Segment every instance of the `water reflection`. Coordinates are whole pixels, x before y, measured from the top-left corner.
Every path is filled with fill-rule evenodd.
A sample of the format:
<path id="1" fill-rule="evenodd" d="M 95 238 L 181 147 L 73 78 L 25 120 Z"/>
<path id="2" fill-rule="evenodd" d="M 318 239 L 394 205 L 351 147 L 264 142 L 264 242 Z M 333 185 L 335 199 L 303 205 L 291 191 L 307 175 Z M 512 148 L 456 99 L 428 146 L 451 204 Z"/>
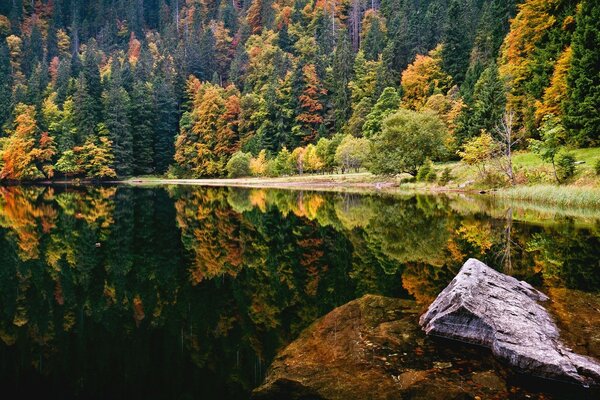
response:
<path id="1" fill-rule="evenodd" d="M 571 290 L 580 290 L 597 300 L 600 289 L 600 219 L 555 218 L 550 225 L 538 214 L 508 206 L 495 207 L 460 198 L 414 196 L 403 198 L 307 192 L 180 187 L 145 189 L 122 187 L 0 187 L 0 382 L 25 394 L 33 390 L 57 393 L 56 397 L 164 398 L 168 397 L 247 398 L 250 390 L 261 382 L 266 368 L 278 350 L 293 339 L 314 320 L 342 304 L 368 293 L 415 299 L 425 307 L 452 278 L 467 257 L 477 257 L 498 269 L 567 297 Z"/>

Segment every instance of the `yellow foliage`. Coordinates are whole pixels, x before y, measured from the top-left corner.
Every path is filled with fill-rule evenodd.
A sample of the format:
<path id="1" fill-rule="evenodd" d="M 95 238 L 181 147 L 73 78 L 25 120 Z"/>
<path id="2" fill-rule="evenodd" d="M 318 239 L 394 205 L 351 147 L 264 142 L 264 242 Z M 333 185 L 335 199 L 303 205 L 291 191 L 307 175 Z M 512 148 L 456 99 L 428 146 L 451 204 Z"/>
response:
<path id="1" fill-rule="evenodd" d="M 414 110 L 418 110 L 424 107 L 428 98 L 432 95 L 438 93 L 445 94 L 450 87 L 451 77 L 442 70 L 441 65 L 441 44 L 427 55 L 417 55 L 414 62 L 403 71 L 401 84 L 403 91 L 403 107 Z"/>
<path id="2" fill-rule="evenodd" d="M 539 123 L 545 115 L 551 115 L 560 116 L 561 112 L 561 104 L 567 93 L 567 78 L 572 56 L 572 50 L 570 46 L 564 50 L 555 64 L 552 79 L 549 87 L 547 87 L 544 93 L 543 100 L 536 103 L 536 118 Z"/>

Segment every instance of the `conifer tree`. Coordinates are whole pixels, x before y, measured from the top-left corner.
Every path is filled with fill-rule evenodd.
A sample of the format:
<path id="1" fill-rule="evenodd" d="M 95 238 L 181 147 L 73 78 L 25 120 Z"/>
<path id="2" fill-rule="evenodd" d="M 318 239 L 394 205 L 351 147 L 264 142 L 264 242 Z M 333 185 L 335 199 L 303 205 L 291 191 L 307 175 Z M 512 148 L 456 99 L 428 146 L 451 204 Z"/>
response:
<path id="1" fill-rule="evenodd" d="M 128 114 L 129 104 L 129 97 L 125 89 L 117 82 L 111 82 L 107 90 L 102 96 L 104 105 L 104 122 L 113 146 L 113 151 L 115 159 L 115 170 L 118 176 L 130 176 L 133 171 L 133 141 L 130 123 Z"/>
<path id="2" fill-rule="evenodd" d="M 564 122 L 573 141 L 579 145 L 592 146 L 600 143 L 600 11 L 600 5 L 597 1 L 589 0 L 584 0 L 577 18 L 576 29 L 573 36 L 572 49 L 572 58 L 571 67 L 567 76 L 568 95 L 564 105 Z"/>
<path id="3" fill-rule="evenodd" d="M 466 33 L 466 12 L 463 0 L 452 0 L 448 12 L 447 23 L 444 34 L 442 51 L 441 53 L 443 70 L 453 77 L 454 83 L 461 84 L 464 80 L 466 71 L 469 65 L 470 41 Z"/>
<path id="4" fill-rule="evenodd" d="M 154 133 L 156 110 L 154 102 L 152 85 L 138 80 L 133 86 L 130 96 L 129 118 L 131 126 L 133 145 L 133 174 L 152 174 L 154 166 Z"/>
<path id="5" fill-rule="evenodd" d="M 12 106 L 12 79 L 8 51 L 4 41 L 1 38 L 2 42 L 0 42 L 0 132 L 3 126 L 10 118 Z"/>
<path id="6" fill-rule="evenodd" d="M 86 79 L 83 73 L 81 72 L 75 86 L 75 92 L 73 98 L 73 116 L 76 132 L 76 144 L 83 144 L 87 138 L 95 136 L 96 127 L 100 120 L 97 116 L 96 109 L 97 102 L 94 100 L 88 91 L 88 87 Z"/>
<path id="7" fill-rule="evenodd" d="M 173 86 L 169 81 L 159 76 L 153 84 L 156 115 L 154 130 L 154 149 L 155 171 L 159 173 L 165 173 L 173 160 L 175 136 L 177 132 L 178 120 L 178 116 L 177 103 Z"/>
<path id="8" fill-rule="evenodd" d="M 330 90 L 333 97 L 332 102 L 334 110 L 335 129 L 339 131 L 346 122 L 351 112 L 351 92 L 348 85 L 351 80 L 353 75 L 352 66 L 354 62 L 352 50 L 350 42 L 347 33 L 342 30 L 338 36 L 338 42 L 334 54 L 332 66 L 332 82 Z"/>

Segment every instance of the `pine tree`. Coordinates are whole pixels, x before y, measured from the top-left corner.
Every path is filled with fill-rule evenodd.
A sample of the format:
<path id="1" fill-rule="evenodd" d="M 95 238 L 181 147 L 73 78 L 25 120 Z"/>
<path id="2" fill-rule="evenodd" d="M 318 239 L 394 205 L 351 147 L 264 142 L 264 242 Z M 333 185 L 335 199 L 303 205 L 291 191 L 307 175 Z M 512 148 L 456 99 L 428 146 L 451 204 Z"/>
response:
<path id="1" fill-rule="evenodd" d="M 120 176 L 130 176 L 133 171 L 133 139 L 128 115 L 129 101 L 129 97 L 125 89 L 116 82 L 111 82 L 107 90 L 102 97 L 104 105 L 104 122 L 113 146 L 113 151 L 115 159 L 115 171 Z"/>
<path id="2" fill-rule="evenodd" d="M 153 87 L 148 83 L 139 81 L 134 84 L 130 97 L 129 117 L 133 136 L 133 173 L 141 175 L 152 173 L 154 164 L 154 133 L 156 110 L 153 97 Z"/>
<path id="3" fill-rule="evenodd" d="M 367 60 L 377 60 L 380 54 L 382 53 L 386 43 L 385 27 L 382 18 L 377 13 L 371 10 L 365 14 L 363 25 L 363 32 L 366 32 L 361 42 L 361 48 L 363 51 Z"/>
<path id="4" fill-rule="evenodd" d="M 469 37 L 467 36 L 465 28 L 467 22 L 465 17 L 467 16 L 463 1 L 459 0 L 453 0 L 450 5 L 448 13 L 447 23 L 444 34 L 442 51 L 441 53 L 443 70 L 453 77 L 454 83 L 461 84 L 464 80 L 469 63 L 469 54 L 471 49 Z"/>
<path id="5" fill-rule="evenodd" d="M 506 88 L 499 76 L 497 65 L 491 64 L 481 75 L 475 86 L 472 105 L 468 108 L 464 110 L 463 114 L 460 118 L 459 126 L 456 132 L 457 139 L 462 143 L 467 140 L 478 135 L 484 130 L 490 133 L 499 123 L 505 110 L 506 104 Z"/>
<path id="6" fill-rule="evenodd" d="M 366 118 L 364 123 L 362 132 L 365 137 L 370 138 L 377 134 L 381 131 L 382 123 L 385 118 L 392 113 L 398 110 L 400 103 L 400 97 L 396 89 L 392 87 L 388 87 L 383 90 L 381 95 Z"/>
<path id="7" fill-rule="evenodd" d="M 0 41 L 0 46 L 0 132 L 4 125 L 10 118 L 12 106 L 12 79 L 8 51 L 4 41 Z"/>
<path id="8" fill-rule="evenodd" d="M 76 144 L 83 144 L 87 138 L 95 136 L 96 127 L 100 120 L 97 116 L 96 109 L 97 101 L 94 100 L 88 91 L 88 87 L 86 79 L 83 73 L 81 72 L 75 86 L 75 92 L 73 98 L 73 116 L 76 132 L 75 140 Z"/>
<path id="9" fill-rule="evenodd" d="M 332 66 L 332 81 L 330 90 L 333 98 L 332 102 L 334 110 L 335 129 L 339 131 L 344 125 L 349 117 L 351 110 L 351 92 L 348 85 L 352 78 L 353 74 L 352 67 L 354 63 L 352 50 L 350 42 L 346 32 L 342 30 L 339 34 L 337 46 L 335 50 Z"/>
<path id="10" fill-rule="evenodd" d="M 567 76 L 567 91 L 568 95 L 564 104 L 564 122 L 573 141 L 579 145 L 592 146 L 600 144 L 600 28 L 599 24 L 600 18 L 600 4 L 593 0 L 584 0 L 578 15 L 576 29 L 573 35 L 572 48 L 572 58 L 571 67 Z"/>
<path id="11" fill-rule="evenodd" d="M 174 91 L 173 85 L 166 79 L 160 77 L 155 80 L 153 85 L 154 93 L 154 99 L 156 107 L 156 116 L 154 130 L 155 135 L 154 142 L 154 147 L 155 171 L 159 173 L 165 173 L 170 165 L 173 161 L 175 136 L 177 132 L 178 122 L 178 114 L 176 97 Z"/>

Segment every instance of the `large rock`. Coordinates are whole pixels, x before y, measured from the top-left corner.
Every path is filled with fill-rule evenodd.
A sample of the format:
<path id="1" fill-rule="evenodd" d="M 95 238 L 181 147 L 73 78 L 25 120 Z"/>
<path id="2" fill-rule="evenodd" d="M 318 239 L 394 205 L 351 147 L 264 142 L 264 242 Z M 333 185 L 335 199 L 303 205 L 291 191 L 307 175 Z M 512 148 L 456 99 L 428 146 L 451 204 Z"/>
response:
<path id="1" fill-rule="evenodd" d="M 281 351 L 273 361 L 262 385 L 254 391 L 253 398 L 264 400 L 268 399 L 389 400 L 401 399 L 424 400 L 507 399 L 521 399 L 527 397 L 529 392 L 519 387 L 511 386 L 510 372 L 494 359 L 489 352 L 475 346 L 466 346 L 428 338 L 417 323 L 421 308 L 413 301 L 367 295 L 337 308 L 318 320 L 300 334 L 298 338 Z M 544 395 L 543 399 L 553 399 L 552 395 Z"/>
<path id="2" fill-rule="evenodd" d="M 420 319 L 420 323 L 427 334 L 446 337 L 489 347 L 496 356 L 525 372 L 542 377 L 579 383 L 586 386 L 600 384 L 600 363 L 591 358 L 576 354 L 561 342 L 558 329 L 552 317 L 540 303 L 547 301 L 548 297 L 528 284 L 494 270 L 476 259 L 469 259 L 454 279 L 439 295 Z"/>

